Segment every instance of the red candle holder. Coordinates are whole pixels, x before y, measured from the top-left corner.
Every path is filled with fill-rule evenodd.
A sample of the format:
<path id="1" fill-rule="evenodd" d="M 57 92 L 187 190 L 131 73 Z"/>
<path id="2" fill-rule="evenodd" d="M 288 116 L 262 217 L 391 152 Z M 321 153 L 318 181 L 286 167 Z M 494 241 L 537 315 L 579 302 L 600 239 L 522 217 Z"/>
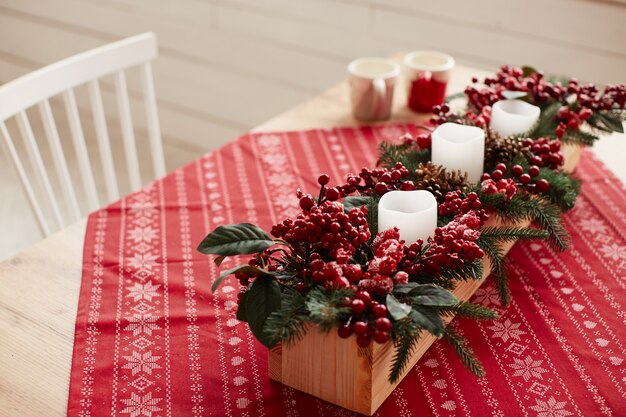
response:
<path id="1" fill-rule="evenodd" d="M 407 103 L 408 107 L 417 112 L 431 112 L 433 106 L 443 104 L 445 100 L 446 90 L 450 72 L 454 65 L 455 61 L 451 56 L 439 52 L 429 51 L 417 51 L 407 55 L 404 61 L 407 68 Z"/>

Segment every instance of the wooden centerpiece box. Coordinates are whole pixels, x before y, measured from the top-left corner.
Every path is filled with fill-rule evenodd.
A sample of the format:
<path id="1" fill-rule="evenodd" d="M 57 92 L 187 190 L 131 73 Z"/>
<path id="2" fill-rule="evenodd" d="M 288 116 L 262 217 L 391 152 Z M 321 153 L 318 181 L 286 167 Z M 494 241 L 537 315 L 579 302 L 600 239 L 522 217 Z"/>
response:
<path id="1" fill-rule="evenodd" d="M 366 348 L 357 347 L 356 338 L 341 339 L 334 331 L 324 333 L 312 326 L 302 339 L 290 346 L 278 345 L 269 351 L 269 373 L 271 379 L 329 402 L 366 415 L 373 415 L 379 407 L 424 354 L 437 338 L 424 330 L 407 366 L 395 384 L 390 383 L 388 378 L 395 351 L 392 341 L 381 345 L 374 342 Z M 468 301 L 491 272 L 491 267 L 488 259 L 484 258 L 483 278 L 479 280 L 461 281 L 452 292 L 459 301 Z M 564 170 L 571 172 L 576 166 L 580 157 L 580 148 L 576 146 L 567 146 L 562 150 L 565 157 Z M 508 243 L 501 246 L 506 254 L 514 243 Z M 492 217 L 486 225 L 494 225 L 495 221 Z"/>

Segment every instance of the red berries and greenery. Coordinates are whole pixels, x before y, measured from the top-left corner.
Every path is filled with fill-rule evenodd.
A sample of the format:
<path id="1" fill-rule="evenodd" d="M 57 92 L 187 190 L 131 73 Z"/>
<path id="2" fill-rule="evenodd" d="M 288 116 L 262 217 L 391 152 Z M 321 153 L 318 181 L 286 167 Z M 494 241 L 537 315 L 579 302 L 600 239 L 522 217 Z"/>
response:
<path id="1" fill-rule="evenodd" d="M 483 279 L 482 262 L 487 258 L 495 275 L 502 304 L 507 305 L 509 297 L 506 263 L 499 245 L 503 242 L 520 239 L 545 239 L 556 250 L 566 250 L 568 235 L 560 219 L 562 213 L 572 208 L 579 191 L 579 182 L 563 171 L 562 143 L 577 137 L 580 144 L 590 142 L 583 124 L 605 131 L 617 130 L 615 116 L 622 120 L 626 92 L 623 86 L 609 86 L 601 93 L 593 86 L 581 86 L 573 79 L 565 86 L 550 82 L 540 73 L 528 68 L 503 67 L 495 76 L 485 79 L 483 87 L 470 86 L 466 90 L 468 108 L 456 115 L 447 104 L 435 107 L 432 126 L 449 121 L 488 127 L 492 103 L 512 93 L 542 107 L 539 126 L 524 136 L 493 139 L 486 150 L 485 172 L 478 184 L 467 183 L 467 176 L 447 175 L 443 167 L 428 165 L 430 175 L 426 179 L 424 170 L 430 159 L 431 135 L 424 126 L 417 135 L 407 134 L 398 141 L 381 143 L 379 166 L 362 169 L 334 187 L 326 173 L 318 176 L 319 191 L 313 195 L 297 189 L 296 195 L 301 211 L 295 218 L 286 219 L 271 227 L 271 235 L 256 226 L 246 223 L 222 225 L 208 235 L 197 248 L 201 253 L 217 255 L 218 266 L 227 256 L 252 255 L 248 262 L 223 272 L 213 283 L 214 291 L 227 276 L 234 275 L 240 283 L 237 318 L 248 323 L 254 336 L 267 347 L 292 343 L 302 338 L 311 323 L 323 331 L 335 331 L 339 337 L 364 349 L 376 343 L 394 342 L 396 353 L 389 377 L 392 382 L 399 378 L 422 331 L 445 338 L 463 358 L 464 363 L 477 374 L 483 374 L 482 367 L 459 335 L 445 325 L 444 318 L 454 313 L 477 319 L 496 318 L 494 311 L 458 299 L 451 293 L 459 279 Z M 404 242 L 395 228 L 378 232 L 376 212 L 381 195 L 394 190 L 408 191 L 420 188 L 439 191 L 438 227 L 426 241 Z M 503 220 L 505 225 L 495 226 L 487 222 L 491 216 Z M 524 220 L 532 221 L 533 227 L 510 226 Z"/>

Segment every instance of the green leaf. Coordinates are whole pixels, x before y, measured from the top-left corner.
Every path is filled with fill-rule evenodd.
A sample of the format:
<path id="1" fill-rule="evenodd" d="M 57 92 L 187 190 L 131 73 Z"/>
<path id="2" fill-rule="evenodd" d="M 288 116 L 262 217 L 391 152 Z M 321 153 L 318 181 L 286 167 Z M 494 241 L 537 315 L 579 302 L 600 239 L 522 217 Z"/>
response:
<path id="1" fill-rule="evenodd" d="M 454 100 L 462 98 L 465 98 L 466 96 L 465 92 L 459 92 L 449 95 L 445 98 L 445 102 L 448 103 Z"/>
<path id="2" fill-rule="evenodd" d="M 413 306 L 421 305 L 426 306 L 450 306 L 458 303 L 458 299 L 446 289 L 430 284 L 424 284 L 416 287 L 410 291 L 409 296 L 411 296 Z"/>
<path id="3" fill-rule="evenodd" d="M 256 274 L 260 276 L 264 276 L 273 277 L 274 274 L 256 267 L 248 265 L 240 265 L 233 268 L 223 272 L 220 275 L 214 282 L 212 286 L 212 292 L 215 292 L 223 280 L 228 276 L 239 272 L 244 273 L 252 273 Z"/>
<path id="4" fill-rule="evenodd" d="M 414 322 L 421 328 L 426 330 L 432 334 L 439 337 L 443 332 L 445 325 L 436 308 L 424 306 L 414 306 L 409 315 Z"/>
<path id="5" fill-rule="evenodd" d="M 591 126 L 602 129 L 599 124 L 603 125 L 608 131 L 624 133 L 622 122 L 619 115 L 613 113 L 607 112 L 594 112 L 594 117 L 589 119 L 589 123 L 595 123 Z"/>
<path id="6" fill-rule="evenodd" d="M 247 295 L 243 299 L 246 316 L 250 329 L 256 338 L 264 345 L 269 348 L 273 348 L 276 342 L 263 331 L 266 323 L 267 318 L 281 307 L 281 293 L 279 284 L 272 278 L 265 276 L 260 276 L 254 280 L 250 287 L 246 292 Z"/>
<path id="7" fill-rule="evenodd" d="M 507 99 L 518 99 L 527 96 L 527 93 L 522 91 L 516 91 L 506 90 L 501 93 L 504 98 Z"/>
<path id="8" fill-rule="evenodd" d="M 346 196 L 342 201 L 344 209 L 346 213 L 355 208 L 367 205 L 371 197 L 363 196 Z"/>
<path id="9" fill-rule="evenodd" d="M 530 66 L 523 66 L 522 69 L 524 78 L 525 77 L 527 77 L 535 73 L 537 73 L 537 71 L 534 67 Z"/>
<path id="10" fill-rule="evenodd" d="M 298 292 L 288 287 L 284 287 L 282 295 L 281 308 L 275 311 L 267 318 L 264 329 L 264 332 L 272 343 L 275 344 L 281 341 L 287 346 L 301 339 L 306 333 L 308 320 L 304 297 Z"/>
<path id="11" fill-rule="evenodd" d="M 246 299 L 249 294 L 247 290 L 246 292 L 244 292 L 240 300 L 239 300 L 236 318 L 241 321 L 244 322 L 248 322 L 248 313 L 246 309 Z"/>
<path id="12" fill-rule="evenodd" d="M 396 321 L 402 320 L 404 318 L 411 312 L 411 306 L 401 302 L 398 300 L 392 294 L 388 294 L 386 300 L 386 305 L 390 315 Z"/>
<path id="13" fill-rule="evenodd" d="M 393 292 L 397 294 L 406 295 L 412 290 L 419 285 L 420 284 L 418 284 L 414 282 L 410 282 L 406 284 L 396 284 L 393 289 Z"/>
<path id="14" fill-rule="evenodd" d="M 227 256 L 258 253 L 272 246 L 274 242 L 268 234 L 257 226 L 247 223 L 240 223 L 220 226 L 206 236 L 196 249 L 201 253 Z"/>

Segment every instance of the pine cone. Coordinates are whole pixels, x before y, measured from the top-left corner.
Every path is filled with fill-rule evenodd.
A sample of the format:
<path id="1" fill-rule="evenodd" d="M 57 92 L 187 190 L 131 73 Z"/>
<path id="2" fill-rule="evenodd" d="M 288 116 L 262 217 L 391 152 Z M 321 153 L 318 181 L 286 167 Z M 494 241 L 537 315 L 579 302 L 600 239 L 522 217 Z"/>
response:
<path id="1" fill-rule="evenodd" d="M 444 201 L 445 194 L 449 192 L 458 190 L 463 192 L 468 185 L 468 181 L 467 174 L 460 171 L 447 172 L 444 167 L 427 162 L 426 164 L 420 163 L 416 172 L 416 188 L 430 191 L 437 199 L 440 203 Z"/>
<path id="2" fill-rule="evenodd" d="M 530 150 L 526 147 L 523 146 L 522 141 L 513 137 L 508 137 L 504 138 L 496 132 L 490 129 L 486 131 L 485 146 L 485 172 L 492 171 L 499 162 L 507 163 L 519 156 L 526 157 Z"/>

